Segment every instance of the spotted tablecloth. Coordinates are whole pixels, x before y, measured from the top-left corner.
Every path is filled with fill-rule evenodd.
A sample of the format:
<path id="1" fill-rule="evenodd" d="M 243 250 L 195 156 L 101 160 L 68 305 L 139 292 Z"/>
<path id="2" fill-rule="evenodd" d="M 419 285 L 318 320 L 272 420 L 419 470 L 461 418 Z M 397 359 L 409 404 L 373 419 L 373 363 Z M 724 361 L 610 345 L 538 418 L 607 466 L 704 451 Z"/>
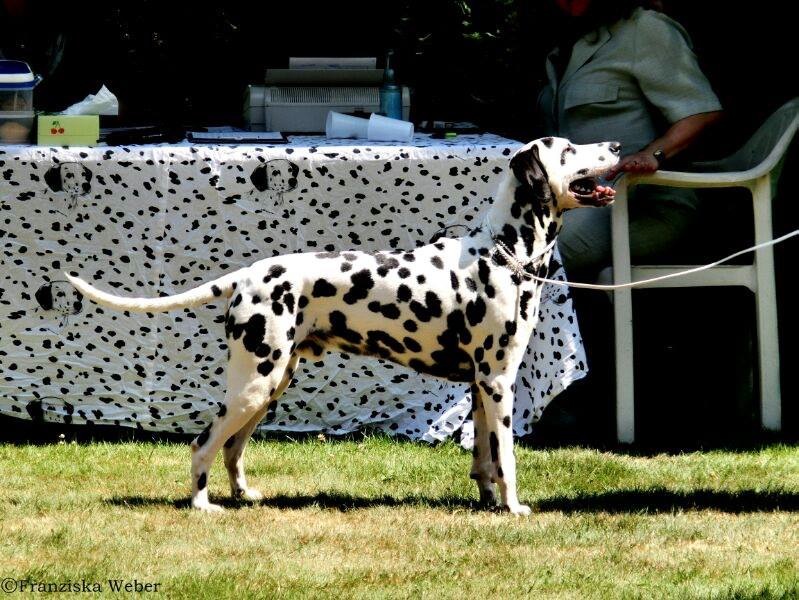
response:
<path id="1" fill-rule="evenodd" d="M 108 291 L 125 287 L 142 295 L 173 294 L 266 257 L 290 252 L 414 248 L 440 232 L 457 237 L 479 222 L 518 142 L 487 134 L 439 141 L 418 134 L 410 145 L 295 137 L 285 146 L 211 146 L 171 145 L 81 148 L 0 147 L 0 413 L 23 418 L 72 423 L 90 423 L 179 432 L 200 432 L 224 396 L 226 352 L 221 304 L 154 315 L 115 313 L 76 297 L 61 272 L 74 271 Z M 271 421 L 260 424 L 263 430 L 343 432 L 374 430 L 431 441 L 444 439 L 465 424 L 470 408 L 469 387 L 421 376 L 403 367 L 375 359 L 328 354 L 321 361 L 302 364 Z M 513 428 L 517 435 L 527 434 L 550 400 L 587 370 L 575 314 L 566 288 L 550 286 L 544 289 L 539 324 L 530 343 L 517 381 Z M 468 445 L 468 422 L 463 437 Z"/>

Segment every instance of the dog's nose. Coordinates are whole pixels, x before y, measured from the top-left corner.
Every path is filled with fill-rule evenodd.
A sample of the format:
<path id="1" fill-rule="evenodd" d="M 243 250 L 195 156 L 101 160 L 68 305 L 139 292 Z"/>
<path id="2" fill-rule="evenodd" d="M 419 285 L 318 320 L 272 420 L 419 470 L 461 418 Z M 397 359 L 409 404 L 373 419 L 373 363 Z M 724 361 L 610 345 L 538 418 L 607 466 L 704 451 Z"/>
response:
<path id="1" fill-rule="evenodd" d="M 617 155 L 620 153 L 621 149 L 621 144 L 618 142 L 611 142 L 609 145 L 609 149 L 612 154 L 616 154 Z"/>

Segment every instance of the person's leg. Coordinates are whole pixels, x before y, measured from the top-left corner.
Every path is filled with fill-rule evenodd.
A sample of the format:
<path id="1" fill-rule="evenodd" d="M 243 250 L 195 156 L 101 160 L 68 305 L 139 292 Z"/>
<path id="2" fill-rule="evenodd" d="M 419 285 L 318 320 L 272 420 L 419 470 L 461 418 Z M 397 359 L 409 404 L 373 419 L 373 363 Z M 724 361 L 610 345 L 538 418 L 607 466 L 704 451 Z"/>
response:
<path id="1" fill-rule="evenodd" d="M 690 230 L 696 216 L 694 204 L 695 196 L 691 190 L 675 190 L 642 185 L 633 194 L 630 201 L 630 250 L 633 263 L 640 263 L 668 257 L 670 253 L 680 251 L 679 245 Z M 563 226 L 558 237 L 558 244 L 568 279 L 575 281 L 593 281 L 602 269 L 612 264 L 611 227 L 611 206 L 601 208 L 585 208 L 570 210 L 563 215 Z"/>
<path id="2" fill-rule="evenodd" d="M 585 378 L 573 384 L 559 396 L 545 412 L 539 430 L 544 438 L 575 439 L 589 443 L 600 441 L 613 435 L 615 422 L 611 414 L 614 408 L 613 371 L 612 313 L 606 294 L 591 290 L 573 290 L 572 293 L 588 361 L 589 373 Z M 678 251 L 694 220 L 694 207 L 689 203 L 659 201 L 659 189 L 642 187 L 632 200 L 630 214 L 630 240 L 632 260 L 636 263 L 661 260 Z M 564 215 L 564 223 L 558 241 L 567 276 L 572 281 L 594 282 L 600 271 L 612 263 L 611 234 L 611 207 L 597 209 L 589 208 L 571 210 Z"/>
<path id="3" fill-rule="evenodd" d="M 610 264 L 611 248 L 611 206 L 600 208 L 586 208 L 574 209 L 566 212 L 563 217 L 563 225 L 558 237 L 558 245 L 568 279 L 575 281 L 592 281 L 601 269 Z"/>

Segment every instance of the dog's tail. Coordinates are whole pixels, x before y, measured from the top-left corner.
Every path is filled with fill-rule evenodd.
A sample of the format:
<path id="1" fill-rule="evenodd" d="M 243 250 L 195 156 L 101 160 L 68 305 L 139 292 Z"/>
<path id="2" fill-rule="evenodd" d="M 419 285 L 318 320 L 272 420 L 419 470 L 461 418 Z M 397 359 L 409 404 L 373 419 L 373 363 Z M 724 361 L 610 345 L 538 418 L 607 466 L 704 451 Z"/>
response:
<path id="1" fill-rule="evenodd" d="M 236 271 L 182 293 L 174 295 L 155 298 L 131 298 L 118 296 L 101 291 L 83 280 L 65 273 L 65 275 L 72 285 L 82 294 L 100 305 L 123 311 L 144 312 L 163 312 L 178 308 L 190 307 L 209 303 L 216 299 L 229 298 L 232 294 L 237 282 L 241 277 L 240 271 Z"/>

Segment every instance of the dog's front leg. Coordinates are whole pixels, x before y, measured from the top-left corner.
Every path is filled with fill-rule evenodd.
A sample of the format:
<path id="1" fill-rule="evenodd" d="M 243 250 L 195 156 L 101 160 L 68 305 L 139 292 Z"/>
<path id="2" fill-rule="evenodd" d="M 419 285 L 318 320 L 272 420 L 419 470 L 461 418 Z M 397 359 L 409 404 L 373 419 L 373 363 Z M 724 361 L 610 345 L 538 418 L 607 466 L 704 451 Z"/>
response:
<path id="1" fill-rule="evenodd" d="M 474 446 L 472 452 L 473 458 L 470 476 L 477 483 L 481 505 L 490 507 L 496 505 L 495 485 L 493 479 L 493 466 L 491 461 L 489 441 L 489 433 L 483 403 L 484 399 L 479 387 L 473 383 L 471 387 L 472 405 L 472 414 L 474 429 Z"/>
<path id="2" fill-rule="evenodd" d="M 489 449 L 495 480 L 498 484 L 503 507 L 513 514 L 520 515 L 530 515 L 530 507 L 519 503 L 517 496 L 515 458 L 513 450 L 512 415 L 514 394 L 512 388 L 512 382 L 501 376 L 490 379 L 479 380 L 487 424 Z"/>

